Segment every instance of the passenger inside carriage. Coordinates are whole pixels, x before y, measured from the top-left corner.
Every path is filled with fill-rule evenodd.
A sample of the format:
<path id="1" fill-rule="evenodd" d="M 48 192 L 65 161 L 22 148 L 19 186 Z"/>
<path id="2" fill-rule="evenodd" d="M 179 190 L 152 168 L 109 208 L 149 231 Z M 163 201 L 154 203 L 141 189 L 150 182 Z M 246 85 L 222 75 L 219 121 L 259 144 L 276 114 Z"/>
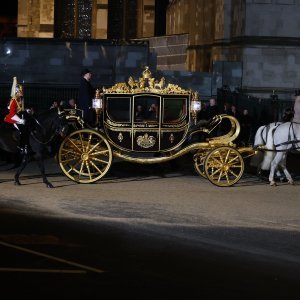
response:
<path id="1" fill-rule="evenodd" d="M 140 122 L 144 121 L 145 115 L 144 109 L 142 105 L 137 105 L 135 112 L 135 120 L 136 122 Z"/>
<path id="2" fill-rule="evenodd" d="M 149 108 L 147 115 L 147 119 L 152 120 L 158 120 L 158 105 L 156 103 L 152 103 Z"/>

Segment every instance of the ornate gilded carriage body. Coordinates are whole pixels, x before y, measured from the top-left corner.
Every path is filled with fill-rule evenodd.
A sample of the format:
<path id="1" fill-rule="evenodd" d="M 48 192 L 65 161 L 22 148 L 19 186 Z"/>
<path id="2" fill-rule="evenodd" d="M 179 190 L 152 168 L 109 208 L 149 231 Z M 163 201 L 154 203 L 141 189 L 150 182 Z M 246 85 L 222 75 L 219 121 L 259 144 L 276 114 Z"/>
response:
<path id="1" fill-rule="evenodd" d="M 198 98 L 198 94 L 170 83 L 166 84 L 165 79 L 155 80 L 151 75 L 150 70 L 146 67 L 141 77 L 137 81 L 130 77 L 127 83 L 118 83 L 109 89 L 103 89 L 103 95 L 97 90 L 94 102 L 99 128 L 96 130 L 85 125 L 80 117 L 69 116 L 70 120 L 76 119 L 81 124 L 82 128 L 71 133 L 60 146 L 58 158 L 62 171 L 71 179 L 80 183 L 89 183 L 97 181 L 105 175 L 111 166 L 113 157 L 118 157 L 131 162 L 146 164 L 165 162 L 181 156 L 193 150 L 195 169 L 201 176 L 206 177 L 213 183 L 219 186 L 229 186 L 235 183 L 241 178 L 244 168 L 243 158 L 240 153 L 246 153 L 250 148 L 236 150 L 233 141 L 239 135 L 240 127 L 234 116 L 220 115 L 209 121 L 204 129 L 197 122 L 197 114 L 200 109 L 201 104 Z M 231 122 L 231 130 L 222 136 L 214 137 L 209 137 L 209 133 L 215 129 L 225 118 Z M 204 133 L 208 136 L 205 142 L 190 142 L 190 137 L 196 133 Z"/>
<path id="2" fill-rule="evenodd" d="M 111 145 L 123 151 L 132 152 L 164 152 L 171 151 L 183 143 L 187 134 L 189 126 L 190 118 L 187 108 L 190 102 L 190 94 L 183 95 L 177 94 L 172 95 L 149 93 L 141 93 L 139 94 L 104 94 L 104 101 L 103 126 L 106 135 Z"/>

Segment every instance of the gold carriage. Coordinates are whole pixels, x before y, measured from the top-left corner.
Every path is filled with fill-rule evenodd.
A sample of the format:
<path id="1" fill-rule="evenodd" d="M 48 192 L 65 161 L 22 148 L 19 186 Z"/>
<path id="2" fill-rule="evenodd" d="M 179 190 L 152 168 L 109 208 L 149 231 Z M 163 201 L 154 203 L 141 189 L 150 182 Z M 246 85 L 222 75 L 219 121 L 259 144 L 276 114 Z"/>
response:
<path id="1" fill-rule="evenodd" d="M 201 108 L 201 103 L 197 93 L 182 88 L 177 85 L 165 83 L 165 79 L 155 80 L 147 66 L 138 81 L 130 77 L 127 83 L 119 83 L 108 89 L 104 89 L 102 95 L 98 89 L 93 104 L 97 114 L 99 129 L 93 129 L 85 125 L 81 117 L 71 110 L 66 118 L 75 125 L 75 130 L 64 139 L 59 148 L 58 161 L 62 171 L 69 178 L 78 183 L 91 183 L 99 180 L 107 173 L 115 157 L 134 163 L 145 164 L 161 163 L 175 159 L 188 153 L 192 153 L 196 172 L 218 186 L 230 186 L 239 181 L 244 171 L 244 165 L 243 154 L 251 152 L 251 148 L 243 148 L 237 149 L 233 141 L 237 138 L 240 131 L 240 125 L 234 117 L 227 115 L 219 115 L 214 118 L 202 128 L 197 121 L 197 115 Z M 232 126 L 228 133 L 215 137 L 209 137 L 210 133 L 218 127 L 226 118 Z M 204 142 L 192 142 L 194 135 L 202 133 L 208 135 Z"/>

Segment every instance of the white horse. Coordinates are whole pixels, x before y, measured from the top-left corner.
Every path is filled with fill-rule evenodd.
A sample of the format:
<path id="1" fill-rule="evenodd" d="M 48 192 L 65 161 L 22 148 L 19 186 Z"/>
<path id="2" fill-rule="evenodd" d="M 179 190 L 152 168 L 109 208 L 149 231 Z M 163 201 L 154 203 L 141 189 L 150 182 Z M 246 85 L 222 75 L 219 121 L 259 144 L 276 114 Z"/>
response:
<path id="1" fill-rule="evenodd" d="M 281 124 L 274 130 L 273 135 L 273 145 L 272 150 L 274 150 L 273 155 L 274 157 L 271 162 L 271 166 L 270 170 L 269 179 L 270 185 L 276 185 L 274 178 L 274 173 L 278 166 L 281 167 L 287 179 L 290 184 L 295 184 L 291 176 L 286 167 L 286 159 L 288 151 L 295 150 L 300 152 L 300 123 L 292 122 L 287 122 L 282 124 Z"/>
<path id="2" fill-rule="evenodd" d="M 273 134 L 274 130 L 283 122 L 274 122 L 267 125 L 260 126 L 256 132 L 254 140 L 254 148 L 258 148 L 261 147 L 267 149 L 272 149 L 272 151 L 264 151 L 264 152 L 261 159 L 261 157 L 258 158 L 261 160 L 257 167 L 258 169 L 258 174 L 261 174 L 261 170 L 270 170 L 271 164 L 272 161 L 274 157 L 273 146 Z M 281 174 L 279 170 L 277 170 L 277 176 L 281 177 Z"/>

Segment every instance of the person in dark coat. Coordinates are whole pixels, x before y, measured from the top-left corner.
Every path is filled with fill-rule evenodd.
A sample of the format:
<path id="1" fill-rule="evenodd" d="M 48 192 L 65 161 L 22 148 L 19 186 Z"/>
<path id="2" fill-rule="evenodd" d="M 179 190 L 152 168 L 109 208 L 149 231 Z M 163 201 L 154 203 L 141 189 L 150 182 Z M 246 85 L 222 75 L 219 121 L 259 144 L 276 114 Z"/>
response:
<path id="1" fill-rule="evenodd" d="M 82 110 L 83 110 L 84 114 L 83 119 L 84 117 L 84 121 L 88 123 L 89 125 L 93 125 L 95 122 L 95 112 L 92 108 L 92 100 L 94 97 L 95 91 L 93 87 L 90 82 L 92 77 L 92 73 L 89 69 L 85 69 L 81 72 L 81 76 L 79 88 L 78 103 L 77 107 Z"/>
<path id="2" fill-rule="evenodd" d="M 206 110 L 206 115 L 207 120 L 211 120 L 214 117 L 219 114 L 219 109 L 217 105 L 216 99 L 212 98 L 210 99 L 209 100 L 209 104 Z"/>

